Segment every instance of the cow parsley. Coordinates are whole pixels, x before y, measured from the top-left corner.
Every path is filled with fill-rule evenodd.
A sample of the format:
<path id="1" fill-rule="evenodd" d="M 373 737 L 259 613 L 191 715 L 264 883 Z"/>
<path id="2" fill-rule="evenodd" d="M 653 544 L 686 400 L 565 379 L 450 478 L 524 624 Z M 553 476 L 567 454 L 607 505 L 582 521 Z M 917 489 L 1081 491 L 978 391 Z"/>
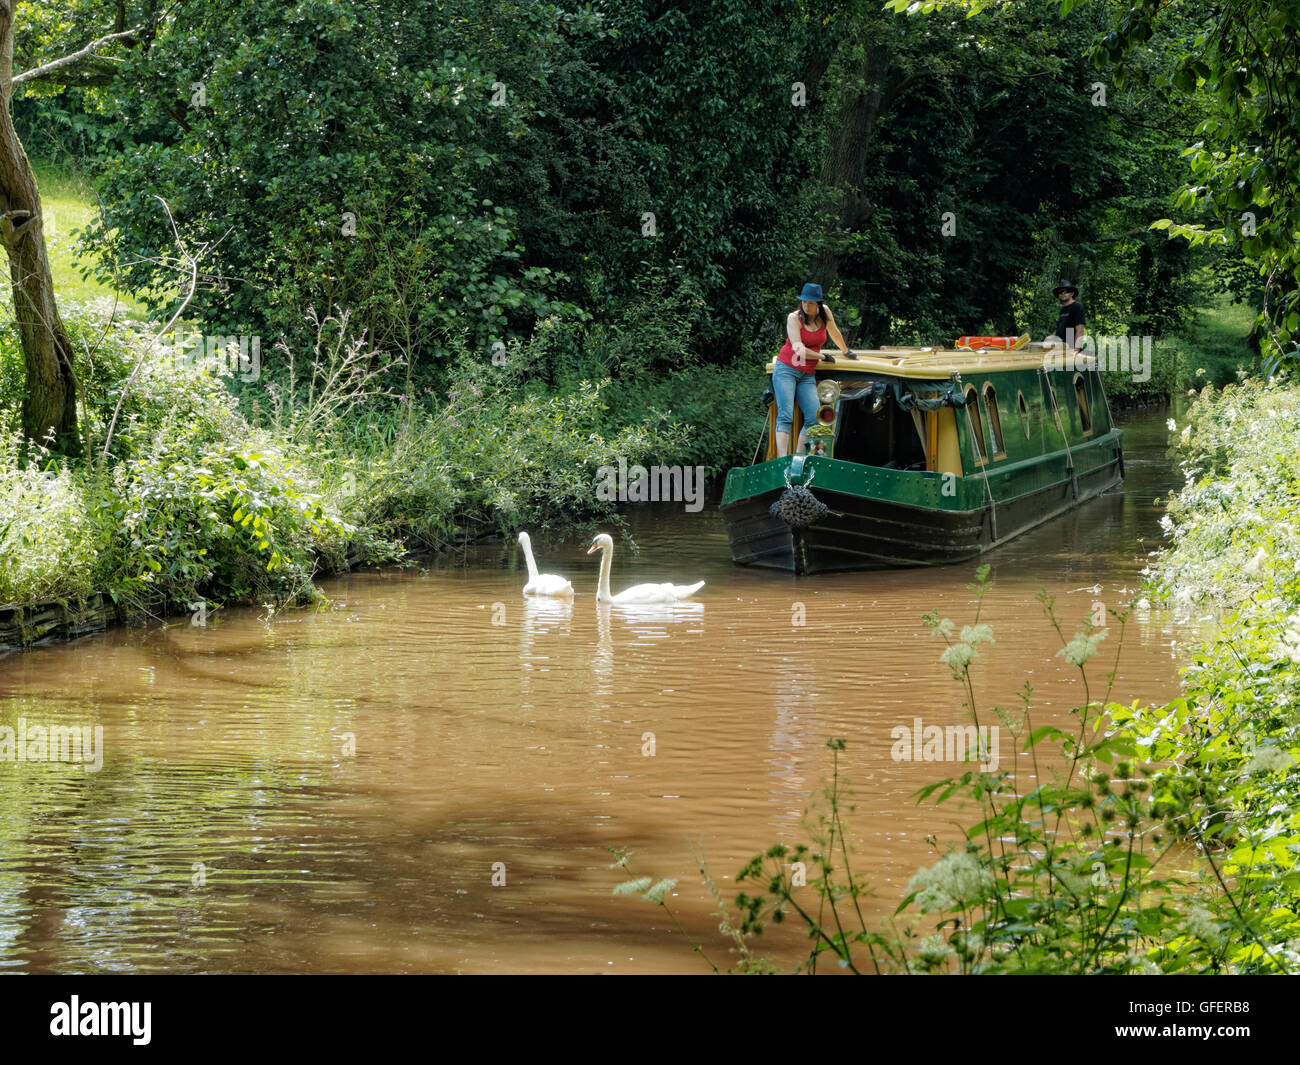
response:
<path id="1" fill-rule="evenodd" d="M 1100 642 L 1108 635 L 1104 628 L 1088 635 L 1081 632 L 1058 653 L 1077 667 L 1081 667 L 1096 654 Z"/>

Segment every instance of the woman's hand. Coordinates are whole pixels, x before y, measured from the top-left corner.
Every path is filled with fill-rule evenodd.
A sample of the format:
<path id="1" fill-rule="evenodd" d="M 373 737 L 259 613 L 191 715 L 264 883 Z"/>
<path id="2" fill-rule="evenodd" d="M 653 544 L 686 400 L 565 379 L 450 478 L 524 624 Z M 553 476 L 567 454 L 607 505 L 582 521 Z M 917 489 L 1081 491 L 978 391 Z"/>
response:
<path id="1" fill-rule="evenodd" d="M 828 326 L 827 324 L 829 338 L 833 341 L 843 350 L 836 353 L 844 355 L 847 358 L 853 358 L 844 339 L 842 334 L 837 325 L 831 312 L 827 306 Z"/>

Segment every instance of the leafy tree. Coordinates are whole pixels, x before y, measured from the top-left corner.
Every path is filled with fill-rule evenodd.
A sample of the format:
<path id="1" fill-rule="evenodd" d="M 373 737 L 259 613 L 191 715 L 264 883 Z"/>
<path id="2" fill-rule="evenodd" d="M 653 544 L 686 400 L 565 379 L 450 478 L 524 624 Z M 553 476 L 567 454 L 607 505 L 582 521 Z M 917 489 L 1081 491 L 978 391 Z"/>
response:
<path id="1" fill-rule="evenodd" d="M 1176 206 L 1196 216 L 1204 212 L 1214 221 L 1181 223 L 1163 219 L 1155 224 L 1198 245 L 1217 240 L 1234 248 L 1256 263 L 1264 280 L 1259 324 L 1265 332 L 1264 347 L 1274 362 L 1300 358 L 1300 191 L 1300 133 L 1295 124 L 1300 78 L 1300 50 L 1296 46 L 1300 7 L 1294 0 L 1199 1 L 1193 4 L 1156 0 L 1139 0 L 1096 46 L 1098 61 L 1114 64 L 1118 77 L 1143 77 L 1137 58 L 1150 41 L 1175 34 L 1179 55 L 1169 78 L 1186 95 L 1204 93 L 1212 104 L 1187 152 L 1193 176 L 1177 197 Z"/>
<path id="2" fill-rule="evenodd" d="M 209 247 L 208 270 L 194 308 L 217 331 L 298 335 L 309 308 L 347 307 L 377 348 L 401 352 L 418 373 L 441 381 L 451 360 L 531 335 L 538 320 L 599 318 L 617 334 L 656 339 L 642 369 L 671 367 L 690 349 L 716 361 L 779 342 L 783 312 L 804 279 L 828 285 L 852 341 L 934 340 L 954 331 L 1045 329 L 1050 285 L 1062 274 L 1081 280 L 1095 322 L 1156 334 L 1175 328 L 1198 293 L 1190 278 L 1209 251 L 1167 241 L 1147 229 L 1183 165 L 1176 156 L 1205 104 L 1165 84 L 1177 49 L 1144 53 L 1135 63 L 1147 76 L 1102 86 L 1111 96 L 1099 107 L 1087 55 L 1115 15 L 1112 2 L 1097 0 L 1061 20 L 1056 4 L 991 5 L 982 19 L 904 19 L 875 0 L 675 2 L 598 0 L 579 8 L 520 0 L 445 0 L 425 6 L 397 0 L 255 0 L 234 7 L 182 3 L 154 36 L 116 57 L 111 80 L 76 89 L 96 111 L 123 118 L 100 185 L 109 212 L 88 238 L 116 264 L 118 281 L 146 301 L 165 293 L 173 234 L 154 193 L 167 199 L 187 243 Z M 591 335 L 570 327 L 549 331 L 545 380 L 579 364 L 562 346 L 586 347 Z M 648 314 L 671 320 L 680 339 L 664 345 Z M 53 19 L 44 36 L 73 33 Z"/>
<path id="3" fill-rule="evenodd" d="M 1110 327 L 1159 333 L 1176 327 L 1197 293 L 1188 280 L 1196 259 L 1146 230 L 1152 213 L 1177 179 L 1179 162 L 1170 137 L 1191 129 L 1192 119 L 1165 96 L 1099 83 L 1086 58 L 1105 22 L 1100 11 L 1083 11 L 1064 21 L 1045 5 L 1017 5 L 971 20 L 898 18 L 871 5 L 845 11 L 838 33 L 848 39 L 880 41 L 879 103 L 866 144 L 858 144 L 857 219 L 849 226 L 833 209 L 811 269 L 823 279 L 841 278 L 841 294 L 862 310 L 861 338 L 872 343 L 933 340 L 948 333 L 1044 329 L 1053 314 L 1047 291 L 1062 274 L 1084 282 L 1091 316 L 1098 311 Z M 861 48 L 838 57 L 827 76 L 828 91 L 863 102 Z M 836 158 L 848 124 L 843 107 L 825 111 L 821 136 L 827 160 Z M 822 194 L 836 192 L 823 171 Z"/>
<path id="4" fill-rule="evenodd" d="M 57 58 L 48 58 L 14 75 L 16 1 L 0 0 L 0 240 L 9 258 L 15 318 L 24 355 L 26 381 L 22 417 L 23 432 L 31 440 L 53 439 L 62 450 L 77 450 L 77 387 L 72 342 L 59 314 L 45 242 L 39 188 L 12 118 L 11 103 L 15 87 L 23 83 L 111 77 L 111 67 L 105 68 L 105 49 L 133 47 L 150 38 L 161 16 L 156 3 L 148 0 L 135 11 L 141 21 L 127 24 L 127 4 L 71 3 L 65 0 L 38 8 L 26 46 L 18 54 L 31 54 L 32 43 L 52 49 Z M 64 53 L 72 39 L 84 42 Z M 99 28 L 89 41 L 90 27 Z"/>
<path id="5" fill-rule="evenodd" d="M 267 2 L 187 9 L 187 24 L 159 37 L 147 57 L 130 57 L 112 90 L 116 107 L 134 131 L 133 142 L 110 162 L 103 186 L 107 215 L 88 235 L 92 245 L 108 252 L 126 286 L 149 300 L 165 273 L 170 228 L 151 196 L 157 190 L 170 202 L 185 240 L 210 247 L 209 271 L 195 304 L 198 313 L 224 331 L 301 335 L 307 308 L 348 307 L 379 347 L 417 349 L 439 357 L 463 352 L 467 344 L 484 351 L 518 321 L 555 310 L 548 271 L 522 268 L 512 212 L 482 195 L 486 174 L 497 163 L 477 133 L 484 126 L 518 121 L 509 108 L 493 106 L 495 76 L 473 55 L 456 50 L 452 30 L 476 5 L 304 1 L 289 5 Z"/>
<path id="6" fill-rule="evenodd" d="M 1089 52 L 1097 66 L 1113 70 L 1116 81 L 1146 87 L 1158 81 L 1178 91 L 1186 101 L 1206 107 L 1184 150 L 1192 171 L 1173 203 L 1192 217 L 1186 221 L 1155 219 L 1152 226 L 1188 240 L 1193 247 L 1223 245 L 1256 264 L 1263 280 L 1258 324 L 1272 365 L 1300 356 L 1300 208 L 1300 133 L 1295 124 L 1295 85 L 1300 83 L 1300 51 L 1295 46 L 1300 20 L 1300 5 L 1293 0 L 1144 0 L 1121 4 L 1108 0 L 1093 0 L 1087 5 L 1105 13 L 1110 23 Z M 889 0 L 888 8 L 909 13 L 961 12 L 969 16 L 1012 9 L 1011 0 Z M 1042 2 L 1065 17 L 1085 5 L 1086 0 Z M 1154 51 L 1167 60 L 1153 71 L 1149 59 Z"/>
<path id="7" fill-rule="evenodd" d="M 579 11 L 513 0 L 415 5 L 390 1 L 332 4 L 306 0 L 290 6 L 267 2 L 190 12 L 185 30 L 158 37 L 146 61 L 128 61 L 112 92 L 134 139 L 109 165 L 102 191 L 110 210 L 89 239 L 112 256 L 127 287 L 147 299 L 166 275 L 160 262 L 171 237 L 151 193 L 167 197 L 187 241 L 212 245 L 211 272 L 195 308 L 229 332 L 241 327 L 290 332 L 307 305 L 347 305 L 380 346 L 392 345 L 425 362 L 528 333 L 539 316 L 630 298 L 658 271 L 681 278 L 689 325 L 733 355 L 747 326 L 755 327 L 755 290 L 775 265 L 791 274 L 781 226 L 806 170 L 790 153 L 803 112 L 790 101 L 804 58 L 807 33 L 788 29 L 802 10 L 798 4 L 594 4 Z M 212 41 L 241 40 L 240 47 L 213 54 Z M 355 217 L 356 239 L 343 232 L 348 212 Z"/>

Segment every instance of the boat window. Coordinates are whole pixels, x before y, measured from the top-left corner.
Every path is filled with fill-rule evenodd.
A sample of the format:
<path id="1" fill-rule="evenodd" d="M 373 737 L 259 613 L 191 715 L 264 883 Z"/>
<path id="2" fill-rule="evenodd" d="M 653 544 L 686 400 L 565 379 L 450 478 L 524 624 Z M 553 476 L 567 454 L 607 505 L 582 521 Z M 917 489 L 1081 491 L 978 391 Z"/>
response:
<path id="1" fill-rule="evenodd" d="M 982 418 L 977 399 L 976 388 L 972 385 L 967 387 L 965 395 L 966 401 L 966 409 L 969 414 L 974 431 L 975 458 L 978 463 L 987 463 L 987 449 L 985 441 Z"/>
<path id="2" fill-rule="evenodd" d="M 921 425 L 911 414 L 900 409 L 892 394 L 884 396 L 841 397 L 833 457 L 849 462 L 889 469 L 924 470 L 928 465 Z"/>
<path id="3" fill-rule="evenodd" d="M 998 409 L 996 391 L 992 383 L 985 383 L 983 392 L 989 420 L 989 428 L 994 457 L 1004 457 L 1006 452 L 1000 421 L 1000 413 Z"/>
<path id="4" fill-rule="evenodd" d="M 1091 431 L 1092 427 L 1087 395 L 1086 383 L 1082 374 L 1075 374 L 1074 383 L 1082 430 L 1085 434 Z"/>
<path id="5" fill-rule="evenodd" d="M 1026 439 L 1030 439 L 1031 429 L 1029 412 L 1026 400 L 1022 391 L 1018 393 L 1018 406 L 1022 424 L 1022 428 Z"/>

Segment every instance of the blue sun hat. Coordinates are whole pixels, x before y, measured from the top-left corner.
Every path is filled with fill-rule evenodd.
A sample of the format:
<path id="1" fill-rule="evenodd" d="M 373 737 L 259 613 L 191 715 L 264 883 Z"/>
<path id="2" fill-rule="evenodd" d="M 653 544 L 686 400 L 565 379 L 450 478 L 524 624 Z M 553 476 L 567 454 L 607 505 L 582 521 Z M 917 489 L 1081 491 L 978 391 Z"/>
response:
<path id="1" fill-rule="evenodd" d="M 800 300 L 819 302 L 823 302 L 823 294 L 821 286 L 813 283 L 806 283 L 800 295 Z"/>

